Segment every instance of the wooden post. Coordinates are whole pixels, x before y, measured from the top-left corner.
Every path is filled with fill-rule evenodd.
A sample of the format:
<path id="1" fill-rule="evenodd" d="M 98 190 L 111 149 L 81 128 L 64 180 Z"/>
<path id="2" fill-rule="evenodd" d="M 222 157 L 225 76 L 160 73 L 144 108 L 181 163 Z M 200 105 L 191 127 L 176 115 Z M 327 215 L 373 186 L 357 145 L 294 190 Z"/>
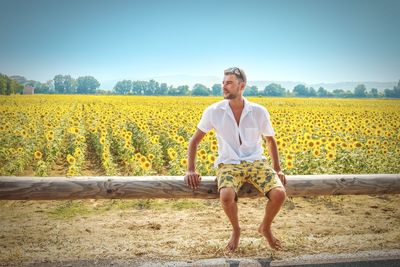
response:
<path id="1" fill-rule="evenodd" d="M 216 186 L 215 177 L 207 176 L 202 178 L 200 189 L 192 190 L 186 186 L 182 176 L 132 176 L 56 177 L 24 177 L 2 176 L 0 180 L 0 200 L 56 200 L 79 199 L 128 199 L 151 198 L 189 198 L 212 199 L 219 197 Z M 288 196 L 346 195 L 387 194 L 400 194 L 400 174 L 336 174 L 334 175 L 297 175 L 287 176 L 288 183 L 286 187 Z M 239 193 L 239 197 L 263 197 L 251 184 L 245 184 Z"/>

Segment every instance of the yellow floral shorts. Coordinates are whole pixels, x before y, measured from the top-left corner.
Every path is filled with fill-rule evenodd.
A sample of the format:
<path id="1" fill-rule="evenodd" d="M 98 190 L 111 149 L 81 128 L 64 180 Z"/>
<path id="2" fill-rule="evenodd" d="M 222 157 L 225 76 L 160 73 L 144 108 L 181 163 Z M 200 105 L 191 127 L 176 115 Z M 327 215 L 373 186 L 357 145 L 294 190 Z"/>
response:
<path id="1" fill-rule="evenodd" d="M 268 192 L 272 189 L 276 187 L 284 187 L 276 172 L 272 168 L 266 160 L 257 160 L 253 162 L 240 161 L 242 162 L 239 164 L 226 164 L 222 163 L 218 165 L 218 171 L 216 176 L 218 184 L 218 192 L 222 188 L 226 187 L 233 188 L 236 193 L 236 197 L 235 199 L 237 202 L 237 194 L 244 183 L 248 182 L 252 184 L 261 192 L 263 192 L 266 197 L 268 197 Z"/>

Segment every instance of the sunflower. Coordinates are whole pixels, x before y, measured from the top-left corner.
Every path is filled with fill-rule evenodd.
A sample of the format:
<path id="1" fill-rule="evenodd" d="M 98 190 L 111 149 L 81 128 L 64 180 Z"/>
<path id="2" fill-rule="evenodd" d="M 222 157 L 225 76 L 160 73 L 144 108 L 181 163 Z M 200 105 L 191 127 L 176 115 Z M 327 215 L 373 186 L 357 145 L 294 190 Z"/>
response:
<path id="1" fill-rule="evenodd" d="M 175 159 L 177 155 L 176 151 L 172 149 L 172 151 L 171 149 L 168 153 L 168 155 L 172 161 L 173 160 Z"/>
<path id="2" fill-rule="evenodd" d="M 142 163 L 146 162 L 147 160 L 148 159 L 144 156 L 141 156 L 140 161 Z"/>
<path id="3" fill-rule="evenodd" d="M 185 139 L 181 136 L 179 136 L 177 141 L 182 144 L 184 141 L 185 143 Z"/>
<path id="4" fill-rule="evenodd" d="M 328 143 L 328 149 L 334 149 L 336 147 L 336 143 L 333 141 L 332 141 Z"/>
<path id="5" fill-rule="evenodd" d="M 99 141 L 100 143 L 100 144 L 104 145 L 106 141 L 107 140 L 103 137 L 101 137 Z"/>
<path id="6" fill-rule="evenodd" d="M 290 154 L 289 154 L 286 156 L 286 160 L 291 161 L 294 159 L 294 156 Z"/>
<path id="7" fill-rule="evenodd" d="M 73 165 L 76 161 L 75 157 L 73 157 L 73 156 L 68 154 L 67 156 L 67 160 L 70 165 Z"/>
<path id="8" fill-rule="evenodd" d="M 311 140 L 307 142 L 307 146 L 310 148 L 313 148 L 315 144 L 314 141 Z"/>
<path id="9" fill-rule="evenodd" d="M 286 161 L 285 164 L 287 169 L 292 169 L 294 166 L 293 161 L 289 160 L 290 161 Z"/>
<path id="10" fill-rule="evenodd" d="M 79 129 L 75 127 L 70 127 L 68 130 L 69 133 L 74 134 L 79 133 Z"/>
<path id="11" fill-rule="evenodd" d="M 85 136 L 84 135 L 80 135 L 77 139 L 81 142 L 85 142 L 86 140 Z"/>
<path id="12" fill-rule="evenodd" d="M 336 156 L 334 152 L 330 151 L 326 154 L 326 159 L 330 160 L 334 160 Z"/>
<path id="13" fill-rule="evenodd" d="M 210 163 L 214 163 L 215 159 L 216 159 L 214 155 L 210 154 L 209 156 L 208 154 L 208 162 Z"/>
<path id="14" fill-rule="evenodd" d="M 109 160 L 110 156 L 111 155 L 107 152 L 103 152 L 102 154 L 102 158 L 104 162 L 105 161 Z"/>
<path id="15" fill-rule="evenodd" d="M 187 159 L 185 158 L 183 159 L 181 159 L 180 162 L 181 166 L 186 167 L 187 165 Z"/>
<path id="16" fill-rule="evenodd" d="M 78 157 L 82 155 L 82 150 L 78 147 L 77 147 L 74 152 L 74 156 Z"/>
<path id="17" fill-rule="evenodd" d="M 151 167 L 151 163 L 150 162 L 146 160 L 147 161 L 142 162 L 141 165 L 142 169 L 147 170 L 149 170 Z"/>
<path id="18" fill-rule="evenodd" d="M 42 154 L 40 151 L 35 151 L 34 156 L 35 159 L 41 159 L 43 155 Z"/>
<path id="19" fill-rule="evenodd" d="M 358 148 L 362 147 L 362 144 L 359 142 L 354 142 L 354 147 Z"/>
<path id="20" fill-rule="evenodd" d="M 313 155 L 316 157 L 320 156 L 320 154 L 321 154 L 319 149 L 314 149 L 313 151 Z"/>

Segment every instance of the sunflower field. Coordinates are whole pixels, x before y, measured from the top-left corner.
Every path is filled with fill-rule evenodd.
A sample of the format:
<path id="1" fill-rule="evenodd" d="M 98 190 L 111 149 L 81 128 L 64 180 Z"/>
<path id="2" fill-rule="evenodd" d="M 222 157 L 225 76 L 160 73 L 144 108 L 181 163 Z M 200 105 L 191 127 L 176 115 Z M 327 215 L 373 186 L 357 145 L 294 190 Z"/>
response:
<path id="1" fill-rule="evenodd" d="M 56 173 L 68 176 L 91 175 L 88 169 L 102 175 L 184 175 L 187 163 L 186 159 L 188 143 L 205 108 L 223 98 L 219 97 L 156 97 L 134 96 L 22 95 L 0 96 L 0 176 L 19 175 L 52 176 Z M 383 173 L 400 173 L 400 100 L 295 98 L 249 98 L 249 100 L 261 104 L 268 109 L 276 135 L 281 165 L 286 174 Z M 215 175 L 213 164 L 217 156 L 218 147 L 215 132 L 211 131 L 205 137 L 198 147 L 196 166 L 201 175 Z M 265 154 L 268 158 L 268 152 L 264 144 Z"/>

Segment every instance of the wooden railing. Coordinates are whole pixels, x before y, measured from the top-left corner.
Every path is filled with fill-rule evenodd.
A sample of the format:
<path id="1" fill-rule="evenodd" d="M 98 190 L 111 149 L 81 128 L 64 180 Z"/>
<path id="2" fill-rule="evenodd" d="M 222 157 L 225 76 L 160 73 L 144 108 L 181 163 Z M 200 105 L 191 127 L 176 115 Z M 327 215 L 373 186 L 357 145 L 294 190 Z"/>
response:
<path id="1" fill-rule="evenodd" d="M 128 199 L 151 198 L 196 198 L 207 199 L 218 198 L 218 195 L 215 178 L 210 176 L 202 177 L 201 185 L 196 191 L 187 187 L 182 176 L 109 176 L 77 177 L 25 177 L 3 176 L 0 180 L 0 200 L 54 200 L 87 199 Z M 337 174 L 333 175 L 288 175 L 286 189 L 288 196 L 346 195 L 394 194 L 400 194 L 400 174 Z M 258 197 L 263 196 L 251 184 L 245 184 L 239 193 L 239 197 Z"/>

